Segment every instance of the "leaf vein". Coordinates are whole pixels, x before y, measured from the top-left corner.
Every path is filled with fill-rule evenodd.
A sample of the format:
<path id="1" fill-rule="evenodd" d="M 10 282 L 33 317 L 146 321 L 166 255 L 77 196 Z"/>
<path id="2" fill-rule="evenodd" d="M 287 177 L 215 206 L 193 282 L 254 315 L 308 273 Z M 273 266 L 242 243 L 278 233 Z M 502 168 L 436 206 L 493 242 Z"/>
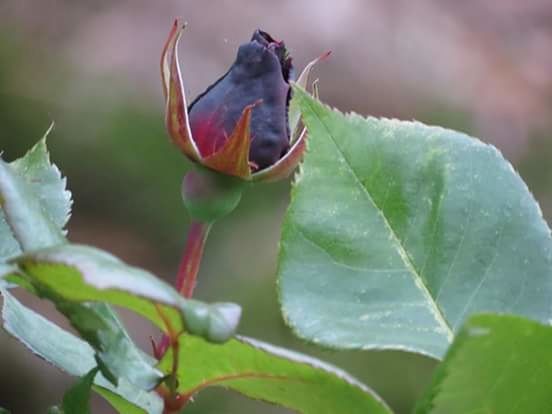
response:
<path id="1" fill-rule="evenodd" d="M 399 255 L 403 261 L 406 267 L 414 277 L 414 281 L 416 285 L 427 300 L 431 311 L 436 321 L 444 331 L 448 341 L 452 342 L 454 334 L 442 311 L 432 296 L 419 273 L 415 269 L 414 265 L 392 226 L 383 212 L 379 207 L 367 189 L 359 178 L 355 170 L 339 145 L 328 127 L 315 110 L 309 100 L 304 101 L 309 108 L 311 113 L 325 130 L 327 135 L 330 139 L 347 168 L 351 176 L 356 183 L 363 191 L 363 193 L 367 199 L 379 213 L 382 218 L 384 224 L 388 229 L 392 238 L 395 242 L 396 248 Z"/>

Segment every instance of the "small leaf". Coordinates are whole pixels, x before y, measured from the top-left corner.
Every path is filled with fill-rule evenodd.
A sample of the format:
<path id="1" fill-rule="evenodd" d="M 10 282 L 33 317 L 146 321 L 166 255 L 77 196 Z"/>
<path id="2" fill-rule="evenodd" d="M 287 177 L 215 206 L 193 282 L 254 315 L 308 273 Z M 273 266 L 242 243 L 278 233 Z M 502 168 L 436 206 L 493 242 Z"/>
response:
<path id="1" fill-rule="evenodd" d="M 31 351 L 48 362 L 71 375 L 80 377 L 84 375 L 97 365 L 94 356 L 95 352 L 88 343 L 67 332 L 17 301 L 13 296 L 6 291 L 0 291 L 4 299 L 2 311 L 3 326 L 6 331 L 21 342 Z M 99 374 L 95 380 L 95 390 L 101 393 L 102 390 L 107 390 L 118 395 L 144 410 L 149 414 L 161 414 L 163 403 L 155 392 L 146 392 L 134 386 L 124 379 L 119 381 L 118 387 L 114 387 Z"/>
<path id="2" fill-rule="evenodd" d="M 93 389 L 107 401 L 118 413 L 125 414 L 148 414 L 145 410 L 133 404 L 119 395 L 111 391 L 101 387 L 93 386 Z"/>
<path id="3" fill-rule="evenodd" d="M 96 367 L 89 371 L 86 375 L 81 378 L 64 394 L 62 407 L 64 414 L 90 414 L 89 402 L 90 400 L 91 387 L 95 377 L 98 372 L 98 368 Z"/>
<path id="4" fill-rule="evenodd" d="M 538 205 L 519 176 L 496 149 L 462 133 L 412 122 L 361 117 L 354 114 L 344 115 L 323 105 L 298 87 L 294 93 L 309 132 L 309 148 L 292 192 L 292 200 L 284 221 L 279 262 L 279 287 L 284 318 L 301 338 L 330 347 L 354 349 L 396 349 L 413 351 L 441 358 L 463 321 L 472 313 L 485 311 L 517 314 L 541 321 L 552 320 L 552 238 Z"/>
<path id="5" fill-rule="evenodd" d="M 61 299 L 56 295 L 42 291 L 41 295 L 53 300 L 57 308 L 70 320 L 72 325 L 79 333 L 96 351 L 96 360 L 103 375 L 116 386 L 119 378 L 124 378 L 141 389 L 152 390 L 162 380 L 163 374 L 154 368 L 155 362 L 150 358 L 146 358 L 129 337 L 124 328 L 109 306 L 103 303 L 89 303 L 81 304 Z"/>
<path id="6" fill-rule="evenodd" d="M 392 411 L 368 388 L 341 370 L 310 357 L 254 340 L 245 338 L 233 339 L 222 345 L 209 344 L 200 338 L 181 334 L 179 344 L 178 391 L 191 396 L 208 386 L 219 386 L 237 391 L 249 397 L 277 404 L 305 414 L 365 413 L 376 414 L 388 414 Z M 169 373 L 172 365 L 172 351 L 169 351 L 160 364 L 160 368 Z"/>
<path id="7" fill-rule="evenodd" d="M 52 219 L 44 210 L 32 187 L 18 173 L 13 167 L 1 160 L 0 161 L 0 198 L 7 223 L 21 247 L 25 250 L 33 250 L 64 243 L 65 239 L 61 231 Z"/>
<path id="8" fill-rule="evenodd" d="M 0 206 L 5 212 L 0 211 L 0 260 L 17 255 L 21 252 L 20 245 L 29 249 L 43 247 L 64 241 L 63 236 L 63 229 L 69 219 L 72 201 L 70 192 L 66 190 L 66 179 L 62 177 L 58 168 L 50 162 L 49 156 L 46 146 L 46 137 L 52 129 L 52 125 L 39 142 L 21 158 L 9 164 L 0 160 Z"/>
<path id="9" fill-rule="evenodd" d="M 552 401 L 549 386 L 552 382 L 552 361 L 550 357 L 552 346 L 552 327 L 515 316 L 485 314 L 472 316 L 461 329 L 442 363 L 438 366 L 432 385 L 416 409 L 416 414 L 512 413 L 552 413 Z"/>
<path id="10" fill-rule="evenodd" d="M 166 332 L 166 327 L 161 314 L 169 321 L 173 329 L 178 332 L 186 326 L 190 333 L 204 336 L 208 340 L 219 342 L 230 338 L 236 330 L 239 319 L 239 306 L 232 304 L 213 304 L 209 305 L 193 300 L 186 300 L 180 296 L 176 290 L 155 276 L 141 269 L 129 266 L 113 256 L 100 250 L 86 246 L 76 245 L 62 245 L 29 253 L 15 259 L 15 262 L 29 278 L 32 283 L 37 283 L 49 289 L 67 300 L 81 302 L 95 301 L 106 302 L 127 308 L 149 319 Z M 233 308 L 232 317 L 221 319 L 221 311 L 227 316 L 229 307 Z"/>
<path id="11" fill-rule="evenodd" d="M 72 200 L 70 192 L 66 190 L 66 179 L 62 178 L 61 174 L 58 168 L 50 162 L 49 155 L 46 146 L 46 138 L 52 128 L 51 126 L 41 140 L 23 157 L 12 162 L 10 166 L 17 175 L 23 178 L 32 192 L 36 194 L 44 211 L 59 229 L 63 229 L 69 218 Z M 0 211 L 0 260 L 17 255 L 21 252 L 20 246 L 14 237 L 2 211 Z"/>
<path id="12" fill-rule="evenodd" d="M 39 142 L 21 158 L 14 161 L 10 164 L 17 173 L 24 178 L 31 187 L 33 192 L 38 195 L 42 206 L 57 227 L 63 229 L 68 222 L 70 217 L 72 204 L 71 193 L 66 189 L 67 185 L 66 178 L 62 177 L 61 173 L 57 166 L 51 163 L 46 144 L 46 138 L 52 128 L 52 126 Z"/>
<path id="13" fill-rule="evenodd" d="M 123 377 L 133 384 L 145 390 L 151 390 L 159 383 L 163 374 L 154 368 L 157 361 L 143 353 L 134 343 L 119 320 L 108 305 L 96 302 L 82 305 L 91 310 L 103 321 L 107 329 L 97 332 L 101 342 L 99 357 L 118 378 Z"/>

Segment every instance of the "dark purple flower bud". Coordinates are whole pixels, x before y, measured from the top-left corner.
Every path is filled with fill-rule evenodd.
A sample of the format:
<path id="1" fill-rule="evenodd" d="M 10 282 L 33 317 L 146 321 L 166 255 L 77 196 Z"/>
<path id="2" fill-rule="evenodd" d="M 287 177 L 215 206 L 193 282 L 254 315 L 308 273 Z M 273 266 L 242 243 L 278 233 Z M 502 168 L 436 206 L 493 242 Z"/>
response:
<path id="1" fill-rule="evenodd" d="M 176 19 L 170 32 L 161 55 L 161 73 L 166 104 L 166 124 L 171 139 L 191 160 L 219 173 L 250 181 L 272 181 L 287 177 L 299 163 L 306 148 L 306 129 L 299 133 L 300 109 L 290 101 L 291 93 L 290 82 L 293 70 L 290 58 L 283 42 L 277 41 L 264 31 L 256 30 L 250 42 L 240 46 L 236 60 L 226 74 L 199 96 L 188 108 L 178 58 L 178 42 L 185 26 Z M 327 56 L 329 52 L 308 64 L 299 76 L 296 83 L 301 88 L 307 88 L 309 74 L 316 63 Z"/>
<path id="2" fill-rule="evenodd" d="M 259 169 L 263 169 L 277 162 L 288 150 L 290 134 L 287 117 L 291 90 L 289 83 L 292 67 L 291 60 L 283 42 L 275 41 L 268 33 L 258 30 L 253 35 L 251 41 L 240 46 L 235 61 L 225 74 L 192 102 L 188 109 L 191 130 L 195 141 L 202 156 L 207 157 L 221 148 L 233 131 L 246 106 L 259 102 L 253 109 L 250 127 L 251 140 L 249 156 L 249 161 Z"/>

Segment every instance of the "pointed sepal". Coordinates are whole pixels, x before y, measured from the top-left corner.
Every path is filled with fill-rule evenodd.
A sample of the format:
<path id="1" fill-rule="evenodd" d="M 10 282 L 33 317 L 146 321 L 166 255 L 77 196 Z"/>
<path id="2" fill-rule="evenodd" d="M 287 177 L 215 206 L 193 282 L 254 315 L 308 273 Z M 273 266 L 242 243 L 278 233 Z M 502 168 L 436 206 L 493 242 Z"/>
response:
<path id="1" fill-rule="evenodd" d="M 163 89 L 166 99 L 166 123 L 169 134 L 172 140 L 188 157 L 197 162 L 201 162 L 201 156 L 193 139 L 189 122 L 187 110 L 187 104 L 178 57 L 178 42 L 186 25 L 177 19 L 174 23 L 162 52 L 161 63 L 161 70 Z"/>
<path id="2" fill-rule="evenodd" d="M 301 116 L 300 110 L 296 103 L 293 99 L 290 103 L 288 120 L 289 118 L 289 124 L 291 140 L 292 145 L 302 134 L 302 131 L 300 135 L 298 129 Z M 296 85 L 306 90 L 308 83 L 310 74 L 315 65 L 321 61 L 329 57 L 332 51 L 328 51 L 323 54 L 317 58 L 308 63 L 303 70 L 299 76 L 296 81 Z"/>
<path id="3" fill-rule="evenodd" d="M 249 161 L 249 155 L 251 140 L 250 127 L 252 110 L 259 103 L 255 103 L 245 107 L 239 120 L 230 136 L 219 150 L 216 153 L 202 160 L 203 165 L 221 173 L 237 177 L 246 180 L 251 180 L 251 169 Z"/>

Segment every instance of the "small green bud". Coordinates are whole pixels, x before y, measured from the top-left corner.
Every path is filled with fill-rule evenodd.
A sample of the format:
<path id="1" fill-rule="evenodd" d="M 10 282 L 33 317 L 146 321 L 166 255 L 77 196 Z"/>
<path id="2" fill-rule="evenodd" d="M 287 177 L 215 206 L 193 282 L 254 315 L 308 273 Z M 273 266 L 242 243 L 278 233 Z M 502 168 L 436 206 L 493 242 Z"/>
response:
<path id="1" fill-rule="evenodd" d="M 211 170 L 197 166 L 185 175 L 182 185 L 182 195 L 184 203 L 192 219 L 207 223 L 211 223 L 228 214 L 234 210 L 238 205 L 247 182 L 235 177 L 221 174 Z"/>

